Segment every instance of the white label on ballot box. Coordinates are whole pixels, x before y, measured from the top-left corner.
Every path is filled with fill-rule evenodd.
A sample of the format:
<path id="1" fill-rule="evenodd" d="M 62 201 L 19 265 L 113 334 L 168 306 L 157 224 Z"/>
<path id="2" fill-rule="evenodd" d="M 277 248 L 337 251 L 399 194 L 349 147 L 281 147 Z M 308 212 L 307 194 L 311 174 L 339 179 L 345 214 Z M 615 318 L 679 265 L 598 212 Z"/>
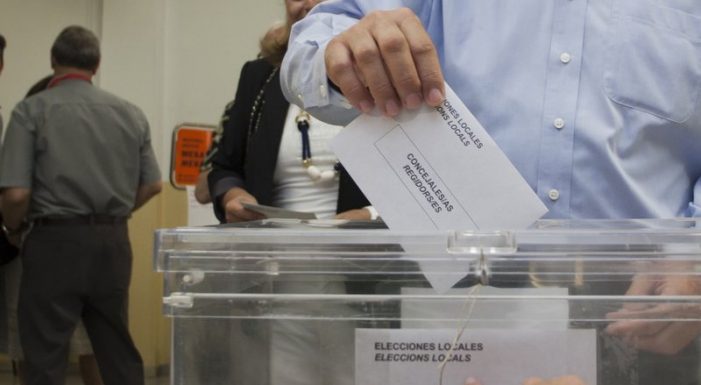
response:
<path id="1" fill-rule="evenodd" d="M 454 346 L 453 341 L 458 331 L 454 329 L 356 329 L 355 354 L 355 385 L 439 385 L 441 360 L 447 359 L 442 381 L 443 385 L 463 385 L 466 379 L 472 377 L 480 380 L 483 385 L 521 385 L 525 379 L 531 377 L 547 378 L 568 375 L 577 375 L 587 384 L 596 384 L 596 334 L 594 330 L 565 330 L 484 329 L 472 330 L 468 328 Z"/>
<path id="2" fill-rule="evenodd" d="M 415 111 L 404 111 L 395 119 L 380 116 L 362 115 L 353 121 L 333 139 L 331 146 L 344 166 L 390 228 L 401 231 L 470 230 L 505 230 L 525 228 L 546 213 L 547 209 L 507 157 L 451 89 L 446 84 L 446 100 L 437 108 L 423 107 Z M 460 275 L 445 276 L 436 271 L 467 272 L 468 266 L 433 266 L 433 271 L 428 270 L 428 266 L 422 266 L 428 279 L 437 290 L 444 291 L 460 279 Z"/>

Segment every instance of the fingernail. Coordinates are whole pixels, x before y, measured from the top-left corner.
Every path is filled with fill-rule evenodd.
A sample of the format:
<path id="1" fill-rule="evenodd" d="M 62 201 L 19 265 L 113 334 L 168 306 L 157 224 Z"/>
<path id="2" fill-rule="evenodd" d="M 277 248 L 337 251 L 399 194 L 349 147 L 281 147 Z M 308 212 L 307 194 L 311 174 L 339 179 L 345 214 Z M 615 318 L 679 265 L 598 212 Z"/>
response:
<path id="1" fill-rule="evenodd" d="M 387 115 L 393 117 L 399 114 L 400 110 L 400 108 L 398 104 L 395 100 L 390 100 L 386 102 L 385 106 L 385 110 Z"/>
<path id="2" fill-rule="evenodd" d="M 366 114 L 368 114 L 372 112 L 374 108 L 374 104 L 366 100 L 364 100 L 359 103 L 359 107 L 362 112 Z"/>
<path id="3" fill-rule="evenodd" d="M 440 90 L 439 90 L 435 88 L 430 91 L 428 96 L 428 100 L 427 100 L 430 105 L 435 106 L 439 105 L 444 99 L 444 97 Z"/>
<path id="4" fill-rule="evenodd" d="M 471 377 L 470 377 L 465 380 L 465 384 L 463 385 L 477 385 L 479 384 L 475 378 Z"/>
<path id="5" fill-rule="evenodd" d="M 419 107 L 422 103 L 422 97 L 418 94 L 417 93 L 413 93 L 413 94 L 408 95 L 405 100 L 405 104 L 407 108 L 411 109 L 415 109 Z"/>

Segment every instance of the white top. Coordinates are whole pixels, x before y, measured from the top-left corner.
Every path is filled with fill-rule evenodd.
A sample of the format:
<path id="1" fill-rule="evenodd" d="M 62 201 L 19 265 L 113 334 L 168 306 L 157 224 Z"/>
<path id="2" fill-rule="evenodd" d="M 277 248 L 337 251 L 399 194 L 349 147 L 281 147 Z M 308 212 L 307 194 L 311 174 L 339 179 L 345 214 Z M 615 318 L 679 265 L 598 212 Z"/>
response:
<path id="1" fill-rule="evenodd" d="M 298 129 L 295 119 L 301 111 L 299 107 L 291 104 L 286 118 L 273 181 L 273 202 L 274 206 L 297 211 L 314 212 L 320 218 L 332 218 L 335 214 L 338 195 L 338 176 L 329 181 L 312 180 L 302 162 L 302 138 L 301 133 Z M 337 159 L 327 144 L 343 127 L 328 124 L 311 117 L 308 131 L 313 165 L 318 167 L 320 171 L 333 170 Z"/>

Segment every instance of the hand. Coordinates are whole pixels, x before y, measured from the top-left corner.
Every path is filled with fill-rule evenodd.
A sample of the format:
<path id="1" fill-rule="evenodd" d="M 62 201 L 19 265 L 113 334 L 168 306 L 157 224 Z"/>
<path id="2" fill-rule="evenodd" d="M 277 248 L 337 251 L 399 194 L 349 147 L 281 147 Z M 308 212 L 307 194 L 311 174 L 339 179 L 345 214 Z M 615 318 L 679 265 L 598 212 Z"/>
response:
<path id="1" fill-rule="evenodd" d="M 535 377 L 529 378 L 524 381 L 522 385 L 587 385 L 579 377 L 570 375 L 549 379 L 543 379 Z M 479 381 L 473 378 L 467 378 L 464 385 L 482 385 Z"/>
<path id="2" fill-rule="evenodd" d="M 20 248 L 22 243 L 23 238 L 23 234 L 19 233 L 18 233 L 14 235 L 8 235 L 7 238 L 9 243 L 18 248 Z"/>
<path id="3" fill-rule="evenodd" d="M 254 197 L 245 190 L 241 188 L 236 187 L 229 190 L 222 199 L 222 205 L 224 208 L 227 223 L 235 222 L 257 220 L 267 218 L 262 214 L 243 208 L 242 203 L 258 204 L 256 198 Z"/>
<path id="4" fill-rule="evenodd" d="M 336 219 L 353 220 L 371 220 L 371 214 L 367 209 L 363 208 L 361 209 L 356 209 L 350 210 L 340 213 L 335 216 Z"/>
<path id="5" fill-rule="evenodd" d="M 543 379 L 534 377 L 528 379 L 523 382 L 523 385 L 587 385 L 579 377 L 570 375 L 549 379 Z"/>
<path id="6" fill-rule="evenodd" d="M 431 106 L 437 106 L 443 101 L 445 93 L 444 82 L 437 53 L 434 45 L 417 16 L 408 7 L 395 10 L 383 11 L 375 11 L 362 18 L 359 22 L 330 41 L 325 52 L 325 63 L 329 80 L 335 84 L 353 106 L 365 113 L 370 113 L 375 106 L 386 116 L 397 116 L 402 107 L 413 109 L 420 107 L 424 101 Z"/>
<path id="7" fill-rule="evenodd" d="M 211 170 L 203 171 L 198 175 L 197 181 L 195 186 L 194 195 L 197 202 L 201 204 L 206 204 L 212 202 L 211 197 L 209 193 L 208 181 L 207 180 L 208 175 Z"/>
<path id="8" fill-rule="evenodd" d="M 28 234 L 31 229 L 31 225 L 27 222 L 23 220 L 16 228 L 9 228 L 6 224 L 2 223 L 2 230 L 6 238 L 8 243 L 17 248 L 21 249 L 24 239 Z"/>
<path id="9" fill-rule="evenodd" d="M 701 319 L 701 305 L 694 304 L 670 303 L 665 303 L 652 306 L 641 304 L 635 304 L 625 305 L 621 310 L 607 314 L 607 318 L 618 319 L 607 327 L 606 331 L 613 335 L 622 337 L 636 348 L 653 352 L 671 355 L 676 354 L 694 340 L 701 332 L 701 322 L 695 321 L 663 321 L 659 319 Z M 638 275 L 634 278 L 626 295 L 659 295 L 682 296 L 699 295 L 701 291 L 701 278 L 689 276 Z M 649 321 L 645 319 L 656 319 Z"/>

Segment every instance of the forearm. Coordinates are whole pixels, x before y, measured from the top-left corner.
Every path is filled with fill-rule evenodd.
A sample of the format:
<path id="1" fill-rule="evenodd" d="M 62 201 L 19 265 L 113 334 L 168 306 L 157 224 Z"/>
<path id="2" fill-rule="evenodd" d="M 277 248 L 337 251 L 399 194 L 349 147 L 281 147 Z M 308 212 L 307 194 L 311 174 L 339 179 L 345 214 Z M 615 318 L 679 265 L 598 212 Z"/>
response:
<path id="1" fill-rule="evenodd" d="M 132 211 L 136 211 L 138 209 L 156 195 L 160 193 L 162 189 L 162 182 L 160 181 L 155 182 L 139 186 L 136 194 L 134 207 L 133 207 Z"/>
<path id="2" fill-rule="evenodd" d="M 4 224 L 9 229 L 19 229 L 27 214 L 29 207 L 31 192 L 31 190 L 26 188 L 7 188 L 2 193 L 2 199 L 0 203 L 2 211 Z"/>
<path id="3" fill-rule="evenodd" d="M 229 191 L 235 188 L 244 188 L 244 179 L 240 174 L 230 169 L 226 169 L 221 165 L 215 162 L 213 164 L 213 168 L 209 173 L 207 179 L 208 179 L 209 193 L 212 199 L 215 216 L 222 222 L 226 221 L 224 198 Z"/>
<path id="4" fill-rule="evenodd" d="M 280 72 L 282 90 L 287 99 L 309 112 L 318 119 L 332 124 L 343 125 L 349 123 L 360 113 L 353 108 L 339 92 L 331 87 L 328 81 L 324 60 L 324 49 L 331 38 L 357 22 L 355 18 L 345 15 L 315 12 L 296 24 L 293 29 L 288 48 Z"/>
<path id="5" fill-rule="evenodd" d="M 198 203 L 202 204 L 206 204 L 211 202 L 211 198 L 208 185 L 207 178 L 210 170 L 201 172 L 198 178 L 197 182 L 195 186 L 194 195 Z"/>

